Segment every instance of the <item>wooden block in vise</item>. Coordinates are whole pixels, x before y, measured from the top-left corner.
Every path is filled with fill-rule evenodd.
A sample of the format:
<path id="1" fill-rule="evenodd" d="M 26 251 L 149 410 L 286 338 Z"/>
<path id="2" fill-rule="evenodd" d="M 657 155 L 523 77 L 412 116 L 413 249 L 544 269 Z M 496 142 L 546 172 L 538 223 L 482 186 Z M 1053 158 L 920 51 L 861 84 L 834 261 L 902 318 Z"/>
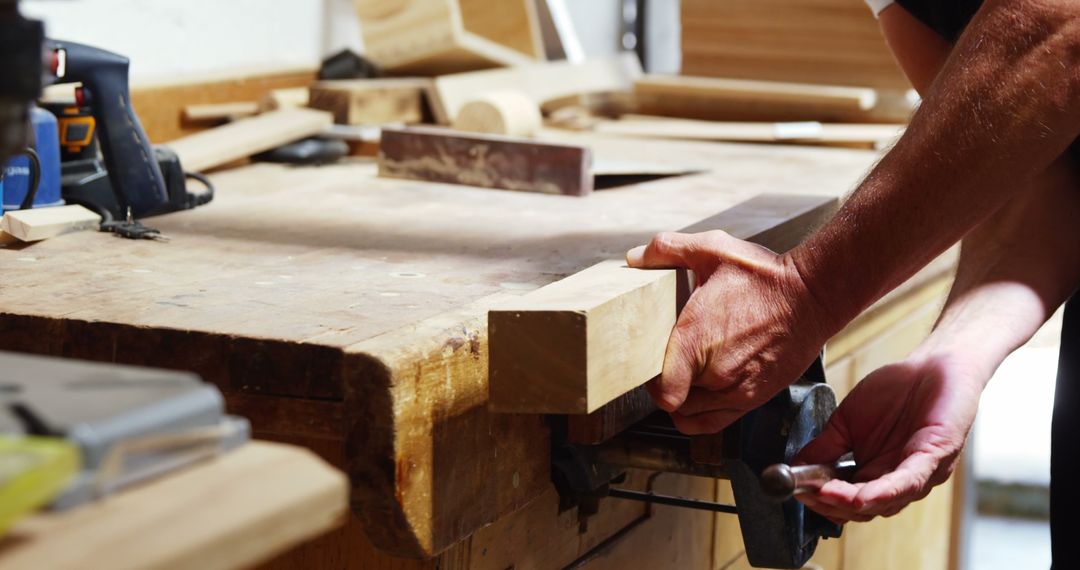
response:
<path id="1" fill-rule="evenodd" d="M 591 171 L 591 151 L 585 147 L 490 135 L 470 134 L 435 128 L 409 128 L 405 129 L 383 129 L 378 160 L 380 176 L 477 186 L 521 191 L 582 196 L 589 194 L 593 188 L 593 175 Z"/>
<path id="2" fill-rule="evenodd" d="M 643 394 L 627 395 L 661 372 L 667 340 L 685 292 L 680 287 L 680 270 L 639 270 L 626 267 L 622 259 L 602 263 L 530 293 L 489 312 L 489 408 L 497 412 L 581 414 L 596 424 L 571 426 L 571 432 L 600 442 L 653 410 L 641 404 Z M 788 250 L 835 212 L 837 201 L 832 197 L 763 195 L 684 229 L 688 233 L 719 229 L 778 251 Z M 610 409 L 605 409 L 608 402 L 618 402 Z"/>
<path id="3" fill-rule="evenodd" d="M 430 81 L 422 78 L 331 80 L 317 82 L 311 88 L 308 106 L 333 113 L 335 123 L 353 125 L 387 123 L 403 123 L 410 124 L 422 122 L 424 118 L 425 93 L 430 87 Z"/>

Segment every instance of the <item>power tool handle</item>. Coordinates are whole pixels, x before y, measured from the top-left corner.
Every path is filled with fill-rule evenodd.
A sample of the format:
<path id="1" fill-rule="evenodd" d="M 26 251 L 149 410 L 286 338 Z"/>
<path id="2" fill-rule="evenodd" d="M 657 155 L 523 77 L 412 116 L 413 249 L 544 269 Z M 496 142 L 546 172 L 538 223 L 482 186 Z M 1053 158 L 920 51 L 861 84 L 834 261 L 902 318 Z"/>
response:
<path id="1" fill-rule="evenodd" d="M 50 40 L 50 48 L 65 51 L 65 70 L 61 83 L 81 82 L 90 95 L 90 106 L 96 121 L 98 135 L 109 176 L 121 208 L 130 207 L 135 217 L 150 214 L 168 204 L 168 196 L 163 177 L 148 138 L 131 104 L 128 79 L 129 59 L 114 53 L 73 42 Z"/>

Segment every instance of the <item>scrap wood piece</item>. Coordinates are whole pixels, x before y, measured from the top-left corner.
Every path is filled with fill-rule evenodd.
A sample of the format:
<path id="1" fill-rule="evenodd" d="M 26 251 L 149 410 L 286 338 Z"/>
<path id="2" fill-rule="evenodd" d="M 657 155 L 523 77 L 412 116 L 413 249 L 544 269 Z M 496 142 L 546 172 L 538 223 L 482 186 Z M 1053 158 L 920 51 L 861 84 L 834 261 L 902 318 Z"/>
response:
<path id="1" fill-rule="evenodd" d="M 65 205 L 67 206 L 48 207 L 11 211 L 0 217 L 0 229 L 11 236 L 25 242 L 36 241 L 78 231 L 98 229 L 101 222 L 101 216 L 80 205 Z"/>
<path id="2" fill-rule="evenodd" d="M 309 107 L 333 113 L 335 124 L 352 125 L 397 122 L 409 124 L 423 122 L 425 113 L 425 93 L 430 89 L 431 81 L 424 78 L 393 78 L 387 79 L 326 80 L 317 82 L 310 88 Z"/>
<path id="3" fill-rule="evenodd" d="M 543 125 L 539 106 L 528 96 L 516 89 L 498 89 L 481 93 L 464 104 L 453 119 L 453 128 L 460 131 L 527 137 L 535 135 Z"/>
<path id="4" fill-rule="evenodd" d="M 449 124 L 458 113 L 464 104 L 481 92 L 498 89 L 513 89 L 523 92 L 539 105 L 549 100 L 588 92 L 629 90 L 642 73 L 640 63 L 633 53 L 624 53 L 615 57 L 592 59 L 581 63 L 551 62 L 441 76 L 434 79 L 433 84 L 432 110 L 436 120 L 442 124 Z"/>
<path id="5" fill-rule="evenodd" d="M 302 107 L 308 106 L 310 94 L 308 87 L 293 87 L 291 88 L 273 89 L 267 92 L 260 98 L 258 103 L 259 109 L 263 112 L 277 110 L 285 108 Z"/>
<path id="6" fill-rule="evenodd" d="M 378 161 L 378 171 L 380 176 L 533 192 L 585 196 L 593 191 L 592 152 L 586 147 L 491 135 L 465 134 L 446 129 L 428 128 L 388 129 L 382 131 Z"/>
<path id="7" fill-rule="evenodd" d="M 191 171 L 200 171 L 241 159 L 318 133 L 333 123 L 331 113 L 311 109 L 295 108 L 274 111 L 237 121 L 172 141 L 166 145 L 176 152 L 184 169 Z"/>
<path id="8" fill-rule="evenodd" d="M 622 260 L 609 260 L 501 305 L 488 313 L 489 337 L 489 409 L 499 412 L 568 414 L 591 414 L 661 373 L 667 340 L 687 292 L 682 270 L 644 270 L 628 268 Z M 688 233 L 719 229 L 777 250 L 789 249 L 835 211 L 838 201 L 832 197 L 762 195 L 683 230 Z M 601 417 L 598 421 L 612 424 L 614 419 Z M 629 410 L 641 410 L 641 406 L 628 406 Z"/>
<path id="9" fill-rule="evenodd" d="M 224 103 L 194 104 L 186 106 L 183 111 L 185 120 L 195 122 L 230 120 L 254 115 L 259 112 L 259 105 L 255 102 L 226 102 Z"/>
<path id="10" fill-rule="evenodd" d="M 384 69 L 396 74 L 435 75 L 502 66 L 522 65 L 536 61 L 532 55 L 518 50 L 522 39 L 535 31 L 523 0 L 503 0 L 497 3 L 481 2 L 479 9 L 499 12 L 499 18 L 475 18 L 476 10 L 463 8 L 458 0 L 400 0 L 393 2 L 382 0 L 353 0 L 359 20 L 367 56 Z M 516 8 L 515 17 L 509 14 Z"/>
<path id="11" fill-rule="evenodd" d="M 88 568 L 234 568 L 255 566 L 286 550 L 340 526 L 348 511 L 348 483 L 344 475 L 307 449 L 255 440 L 235 450 L 128 489 L 108 498 L 65 512 L 41 512 L 17 522 L 5 538 L 5 547 L 0 550 L 0 568 L 45 568 L 61 570 Z"/>
<path id="12" fill-rule="evenodd" d="M 659 115 L 714 120 L 815 120 L 837 122 L 857 122 L 865 119 L 878 102 L 878 93 L 873 89 L 855 87 L 719 78 L 657 75 L 648 75 L 635 82 L 634 90 L 639 112 L 648 115 Z"/>
<path id="13" fill-rule="evenodd" d="M 904 126 L 897 124 L 863 124 L 804 122 L 744 122 L 706 121 L 637 115 L 625 115 L 618 120 L 597 121 L 592 130 L 598 133 L 633 137 L 745 142 L 790 142 L 794 143 L 875 147 L 894 140 L 904 132 Z"/>

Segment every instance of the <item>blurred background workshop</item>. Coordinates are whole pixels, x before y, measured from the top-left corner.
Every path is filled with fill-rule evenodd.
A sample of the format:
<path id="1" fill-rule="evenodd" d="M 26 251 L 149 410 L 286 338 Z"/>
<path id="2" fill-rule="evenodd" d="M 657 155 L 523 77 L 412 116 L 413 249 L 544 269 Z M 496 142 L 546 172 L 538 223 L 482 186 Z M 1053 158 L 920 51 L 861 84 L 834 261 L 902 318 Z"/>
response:
<path id="1" fill-rule="evenodd" d="M 0 569 L 233 568 L 298 569 L 765 568 L 945 570 L 1049 567 L 1049 434 L 1059 317 L 1002 365 L 982 402 L 977 427 L 951 478 L 895 516 L 839 525 L 790 497 L 806 473 L 787 467 L 843 399 L 869 372 L 905 357 L 932 329 L 952 284 L 959 248 L 949 249 L 836 333 L 801 380 L 720 434 L 682 435 L 644 387 L 661 372 L 667 339 L 688 291 L 683 271 L 627 269 L 624 254 L 660 232 L 720 230 L 778 252 L 789 251 L 827 220 L 903 132 L 921 101 L 889 50 L 870 6 L 856 0 L 0 0 L 0 421 Z M 826 479 L 851 475 L 851 464 L 824 465 Z"/>

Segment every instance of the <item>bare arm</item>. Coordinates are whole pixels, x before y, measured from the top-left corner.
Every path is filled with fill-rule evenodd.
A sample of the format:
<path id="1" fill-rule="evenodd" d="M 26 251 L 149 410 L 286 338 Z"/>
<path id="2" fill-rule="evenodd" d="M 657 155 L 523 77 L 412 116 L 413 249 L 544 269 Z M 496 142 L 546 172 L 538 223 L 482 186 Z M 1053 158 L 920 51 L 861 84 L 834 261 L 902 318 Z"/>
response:
<path id="1" fill-rule="evenodd" d="M 831 335 L 872 302 L 903 281 L 1019 193 L 1056 159 L 1080 131 L 1080 5 L 1068 0 L 989 0 L 964 33 L 901 140 L 870 174 L 832 222 L 789 255 L 827 324 L 826 336 Z M 838 274 L 857 278 L 837 279 Z"/>

